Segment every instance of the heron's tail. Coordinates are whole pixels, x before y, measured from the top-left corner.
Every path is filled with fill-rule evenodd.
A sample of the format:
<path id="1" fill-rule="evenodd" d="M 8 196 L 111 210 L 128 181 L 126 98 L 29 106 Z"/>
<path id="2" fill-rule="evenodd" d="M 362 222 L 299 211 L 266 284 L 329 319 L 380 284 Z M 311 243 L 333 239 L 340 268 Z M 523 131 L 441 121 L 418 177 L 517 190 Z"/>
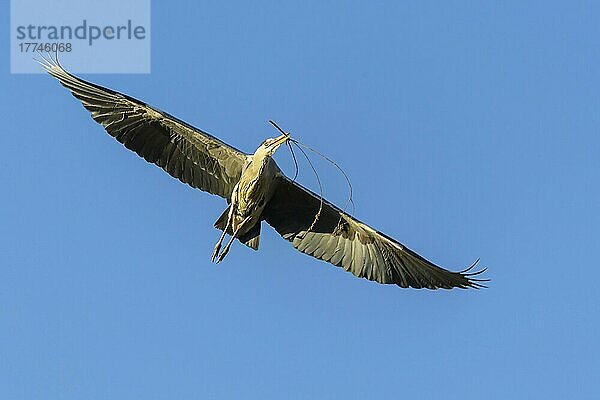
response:
<path id="1" fill-rule="evenodd" d="M 248 232 L 238 238 L 240 242 L 253 249 L 254 250 L 258 250 L 260 238 L 261 222 L 262 221 L 258 221 Z"/>

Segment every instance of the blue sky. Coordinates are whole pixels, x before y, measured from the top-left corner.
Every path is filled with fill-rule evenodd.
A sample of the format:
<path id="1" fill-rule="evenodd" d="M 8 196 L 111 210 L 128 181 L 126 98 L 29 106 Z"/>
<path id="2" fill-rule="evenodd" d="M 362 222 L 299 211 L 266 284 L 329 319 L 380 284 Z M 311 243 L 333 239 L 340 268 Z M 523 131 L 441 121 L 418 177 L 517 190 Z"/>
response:
<path id="1" fill-rule="evenodd" d="M 147 101 L 251 153 L 264 138 L 276 134 L 266 121 L 273 118 L 302 141 L 328 154 L 344 167 L 353 182 L 357 216 L 447 268 L 460 269 L 479 257 L 491 280 L 490 289 L 478 291 L 418 291 L 374 284 L 297 252 L 266 226 L 258 254 L 238 244 L 219 267 L 209 262 L 219 232 L 211 226 L 225 207 L 225 201 L 185 186 L 123 148 L 92 121 L 79 103 L 47 75 L 10 75 L 7 57 L 0 73 L 2 122 L 0 172 L 3 194 L 0 198 L 0 395 L 3 399 L 208 398 L 222 399 L 337 398 L 540 398 L 597 398 L 599 312 L 598 269 L 600 78 L 600 4 L 591 1 L 451 2 L 444 1 L 347 3 L 265 2 L 213 4 L 189 2 L 184 6 L 155 1 L 152 6 L 152 73 L 147 75 L 85 75 L 88 79 Z M 318 160 L 327 198 L 343 204 L 347 191 L 342 176 Z M 275 158 L 292 174 L 289 152 L 279 151 Z M 310 169 L 304 164 L 300 181 L 316 189 Z M 0 49 L 9 55 L 7 28 Z M 1 19 L 8 26 L 8 12 Z"/>

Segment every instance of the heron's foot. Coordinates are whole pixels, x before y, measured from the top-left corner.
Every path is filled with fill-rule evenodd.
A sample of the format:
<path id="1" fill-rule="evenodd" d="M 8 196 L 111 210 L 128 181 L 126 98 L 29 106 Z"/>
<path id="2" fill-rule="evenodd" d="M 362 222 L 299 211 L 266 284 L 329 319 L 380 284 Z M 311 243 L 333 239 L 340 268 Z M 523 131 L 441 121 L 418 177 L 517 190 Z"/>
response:
<path id="1" fill-rule="evenodd" d="M 232 235 L 231 235 L 227 244 L 221 253 L 218 257 L 216 262 L 217 264 L 221 262 L 225 257 L 229 251 L 232 244 L 236 238 L 241 228 L 249 221 L 251 217 L 249 216 L 248 216 L 236 227 Z M 216 246 L 214 255 L 213 256 L 213 258 L 217 252 L 218 254 L 218 250 Z M 218 244 L 220 246 L 222 239 L 221 239 Z M 222 237 L 223 239 L 224 235 L 223 233 Z"/>
<path id="2" fill-rule="evenodd" d="M 216 262 L 218 265 L 224 259 L 228 252 L 230 247 L 230 246 L 231 241 L 223 250 L 219 256 Z"/>
<path id="3" fill-rule="evenodd" d="M 221 262 L 229 252 L 229 246 L 225 246 L 225 247 L 219 256 L 219 258 L 217 260 L 217 264 Z"/>
<path id="4" fill-rule="evenodd" d="M 215 262 L 215 259 L 216 261 L 218 255 L 221 248 L 222 241 L 219 241 L 215 246 L 211 258 L 211 262 Z"/>

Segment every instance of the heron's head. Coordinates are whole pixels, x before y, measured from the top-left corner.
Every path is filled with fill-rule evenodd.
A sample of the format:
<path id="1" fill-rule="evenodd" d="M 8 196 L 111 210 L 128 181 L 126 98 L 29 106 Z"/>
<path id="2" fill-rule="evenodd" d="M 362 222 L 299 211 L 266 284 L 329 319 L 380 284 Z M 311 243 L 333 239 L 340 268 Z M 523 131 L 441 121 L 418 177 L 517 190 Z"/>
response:
<path id="1" fill-rule="evenodd" d="M 272 156 L 276 150 L 290 138 L 289 134 L 283 134 L 275 138 L 269 138 L 264 141 L 257 150 L 255 154 L 259 153 L 264 156 Z"/>

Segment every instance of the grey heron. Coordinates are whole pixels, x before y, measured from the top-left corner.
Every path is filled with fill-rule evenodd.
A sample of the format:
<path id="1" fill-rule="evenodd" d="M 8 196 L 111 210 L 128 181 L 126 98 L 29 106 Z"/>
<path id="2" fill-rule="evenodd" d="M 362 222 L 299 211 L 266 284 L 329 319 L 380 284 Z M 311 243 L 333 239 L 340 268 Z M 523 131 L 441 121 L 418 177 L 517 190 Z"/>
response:
<path id="1" fill-rule="evenodd" d="M 384 284 L 393 284 L 403 287 L 436 289 L 467 288 L 481 288 L 486 280 L 478 277 L 485 270 L 473 271 L 474 264 L 460 272 L 451 272 L 429 261 L 392 238 L 370 227 L 286 176 L 272 158 L 273 153 L 290 138 L 287 134 L 265 140 L 253 154 L 247 154 L 225 143 L 217 138 L 135 98 L 81 79 L 65 70 L 55 57 L 40 62 L 47 72 L 56 79 L 76 97 L 91 114 L 92 118 L 119 142 L 149 162 L 156 164 L 172 176 L 193 187 L 225 198 L 229 204 L 214 226 L 223 231 L 212 255 L 212 261 L 221 262 L 235 239 L 256 251 L 259 245 L 262 220 L 270 225 L 299 251 L 342 268 L 358 277 Z M 221 251 L 221 246 L 226 235 L 230 235 L 229 241 Z"/>

